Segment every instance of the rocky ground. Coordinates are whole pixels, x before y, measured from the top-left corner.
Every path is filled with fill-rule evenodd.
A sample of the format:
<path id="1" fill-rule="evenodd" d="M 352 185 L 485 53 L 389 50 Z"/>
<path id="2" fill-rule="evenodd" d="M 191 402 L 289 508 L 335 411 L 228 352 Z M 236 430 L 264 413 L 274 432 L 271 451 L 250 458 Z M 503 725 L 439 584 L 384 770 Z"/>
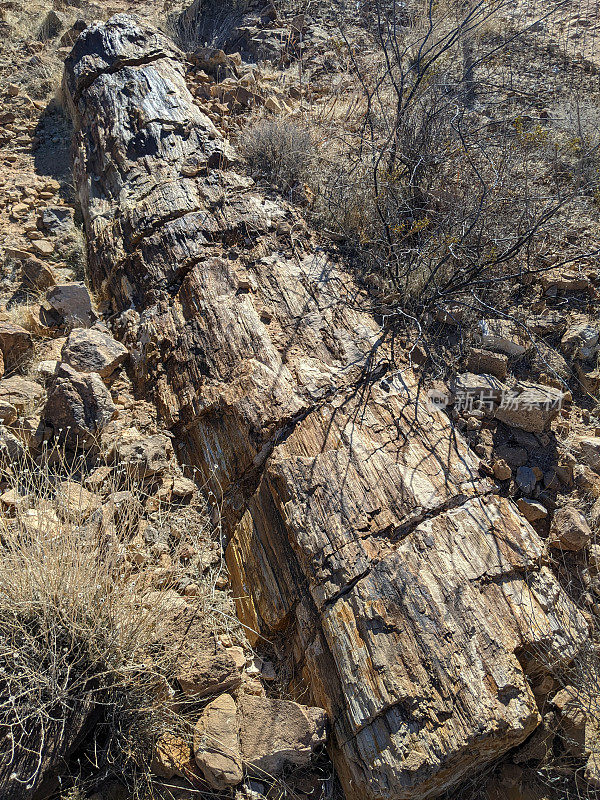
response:
<path id="1" fill-rule="evenodd" d="M 259 114 L 291 121 L 308 117 L 318 131 L 328 130 L 342 95 L 347 104 L 354 89 L 328 13 L 286 13 L 272 8 L 250 9 L 227 28 L 208 18 L 201 33 L 194 33 L 200 11 L 194 2 L 176 31 L 174 19 L 179 10 L 151 2 L 27 4 L 11 0 L 0 4 L 0 230 L 0 318 L 2 446 L 11 459 L 42 459 L 50 444 L 68 452 L 82 446 L 94 454 L 84 469 L 61 477 L 51 518 L 86 530 L 97 524 L 122 542 L 125 575 L 144 575 L 138 603 L 155 605 L 194 645 L 178 665 L 173 687 L 183 695 L 202 699 L 195 712 L 193 737 L 171 734 L 159 739 L 151 765 L 157 797 L 224 796 L 256 800 L 263 797 L 326 798 L 338 790 L 329 759 L 321 751 L 328 735 L 325 712 L 289 701 L 292 668 L 281 646 L 274 648 L 247 634 L 234 618 L 228 574 L 223 559 L 219 509 L 222 498 L 204 498 L 205 480 L 182 462 L 155 404 L 139 397 L 131 379 L 133 357 L 104 297 L 97 300 L 88 288 L 81 211 L 75 199 L 71 162 L 71 128 L 60 87 L 63 61 L 86 23 L 129 10 L 185 38 L 193 34 L 208 46 L 189 45 L 185 77 L 193 97 L 221 133 L 241 143 L 247 124 Z M 600 411 L 598 406 L 600 333 L 598 310 L 600 229 L 592 206 L 583 203 L 578 218 L 567 218 L 547 248 L 548 267 L 534 280 L 510 282 L 495 312 L 474 318 L 455 308 L 431 322 L 440 355 L 451 367 L 444 375 L 427 368 L 427 352 L 408 329 L 403 332 L 404 357 L 423 372 L 424 389 L 466 439 L 482 478 L 493 480 L 494 494 L 511 499 L 544 543 L 542 560 L 579 606 L 594 636 L 600 612 L 600 552 L 596 537 L 600 521 Z M 549 800 L 593 793 L 600 784 L 596 691 L 583 709 L 576 675 L 571 683 L 529 676 L 542 720 L 534 734 L 475 782 L 475 797 Z M 591 1 L 571 4 L 534 31 L 539 37 L 515 49 L 513 91 L 536 94 L 523 108 L 540 118 L 564 119 L 565 96 L 575 89 L 592 108 L 600 95 L 598 69 L 599 5 Z M 42 513 L 34 489 L 23 493 L 6 475 L 0 501 L 8 521 Z M 119 464 L 127 464 L 140 504 L 131 527 L 114 510 L 132 503 L 132 489 L 115 478 Z M 208 631 L 194 616 L 209 594 L 215 609 Z M 96 800 L 127 796 L 126 789 L 113 782 L 93 795 Z M 306 210 L 311 200 L 310 187 L 299 187 L 286 195 Z M 63 790 L 53 783 L 44 796 L 59 796 Z M 541 9 L 530 3 L 526 12 L 535 20 Z M 558 66 L 555 83 L 542 77 Z"/>

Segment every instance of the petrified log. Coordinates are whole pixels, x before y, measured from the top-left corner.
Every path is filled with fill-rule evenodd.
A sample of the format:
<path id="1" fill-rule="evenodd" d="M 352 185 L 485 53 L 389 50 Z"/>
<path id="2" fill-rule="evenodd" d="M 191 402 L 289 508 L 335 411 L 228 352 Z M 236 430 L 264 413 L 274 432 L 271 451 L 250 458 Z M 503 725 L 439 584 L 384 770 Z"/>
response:
<path id="1" fill-rule="evenodd" d="M 585 626 L 542 561 L 542 542 L 509 501 L 494 495 L 492 485 L 478 477 L 476 460 L 442 413 L 431 413 L 415 401 L 415 379 L 408 367 L 397 366 L 381 340 L 381 331 L 348 273 L 320 247 L 290 209 L 261 195 L 251 181 L 230 169 L 235 155 L 186 89 L 181 55 L 168 40 L 130 16 L 120 15 L 85 30 L 66 63 L 65 88 L 76 128 L 75 175 L 86 223 L 91 282 L 130 349 L 138 390 L 153 396 L 184 461 L 199 466 L 212 490 L 223 499 L 228 561 L 241 619 L 259 634 L 284 641 L 311 702 L 327 709 L 332 723 L 332 754 L 348 798 L 398 800 L 439 795 L 477 766 L 491 761 L 529 736 L 541 719 L 525 673 L 539 664 L 572 659 Z"/>

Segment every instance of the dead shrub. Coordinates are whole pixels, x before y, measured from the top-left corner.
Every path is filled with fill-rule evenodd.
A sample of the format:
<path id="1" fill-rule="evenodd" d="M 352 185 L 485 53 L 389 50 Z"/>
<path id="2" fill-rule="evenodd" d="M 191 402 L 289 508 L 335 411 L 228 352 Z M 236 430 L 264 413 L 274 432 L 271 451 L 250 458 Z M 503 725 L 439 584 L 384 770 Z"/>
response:
<path id="1" fill-rule="evenodd" d="M 5 491 L 4 513 L 0 518 L 0 786 L 15 800 L 30 796 L 44 778 L 56 772 L 69 783 L 71 777 L 84 791 L 92 791 L 112 776 L 129 786 L 133 796 L 144 796 L 152 781 L 149 769 L 156 740 L 168 730 L 190 737 L 193 726 L 185 698 L 178 696 L 174 675 L 178 657 L 185 646 L 169 628 L 169 592 L 148 592 L 152 585 L 148 567 L 135 568 L 125 555 L 134 536 L 144 498 L 143 486 L 130 481 L 124 469 L 112 479 L 121 496 L 118 511 L 109 527 L 87 512 L 84 489 L 79 512 L 76 491 L 65 497 L 64 479 L 82 480 L 90 470 L 83 456 L 75 456 L 58 447 L 48 449 L 36 463 L 29 455 L 2 469 L 0 477 Z M 231 610 L 214 587 L 215 574 L 207 574 L 194 601 L 197 616 L 210 632 L 228 630 Z M 153 516 L 159 526 L 169 519 L 160 509 Z M 6 490 L 14 497 L 13 511 L 6 511 Z M 184 545 L 186 535 L 179 525 L 178 535 Z"/>

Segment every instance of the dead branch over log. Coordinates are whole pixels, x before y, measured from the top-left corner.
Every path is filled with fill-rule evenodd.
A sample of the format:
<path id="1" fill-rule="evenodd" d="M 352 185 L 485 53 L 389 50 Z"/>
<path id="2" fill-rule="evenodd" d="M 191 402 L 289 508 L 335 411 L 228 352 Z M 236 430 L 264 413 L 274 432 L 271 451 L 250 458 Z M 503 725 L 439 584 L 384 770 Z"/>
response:
<path id="1" fill-rule="evenodd" d="M 332 754 L 348 798 L 399 800 L 439 795 L 479 764 L 488 763 L 526 738 L 541 720 L 526 674 L 537 666 L 522 654 L 543 648 L 557 668 L 574 656 L 585 625 L 572 626 L 573 608 L 542 561 L 542 544 L 530 525 L 477 474 L 478 464 L 443 415 L 415 403 L 415 379 L 380 346 L 380 328 L 348 274 L 323 250 L 289 208 L 259 195 L 252 182 L 230 169 L 236 157 L 186 89 L 180 52 L 166 39 L 129 16 L 121 15 L 82 34 L 66 64 L 65 86 L 76 128 L 75 176 L 87 229 L 91 283 L 115 318 L 115 328 L 133 352 L 138 390 L 153 396 L 178 445 L 180 458 L 199 467 L 217 495 L 225 497 L 227 558 L 242 620 L 265 636 L 281 638 L 313 702 L 327 708 L 332 724 Z"/>

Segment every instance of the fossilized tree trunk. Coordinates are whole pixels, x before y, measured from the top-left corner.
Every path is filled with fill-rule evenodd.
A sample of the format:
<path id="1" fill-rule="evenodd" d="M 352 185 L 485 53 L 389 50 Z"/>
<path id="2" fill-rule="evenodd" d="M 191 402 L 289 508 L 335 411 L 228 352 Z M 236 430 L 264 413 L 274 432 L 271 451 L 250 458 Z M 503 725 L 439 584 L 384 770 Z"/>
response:
<path id="1" fill-rule="evenodd" d="M 228 561 L 242 620 L 265 636 L 283 641 L 311 701 L 327 708 L 332 722 L 332 753 L 348 798 L 418 798 L 437 795 L 479 764 L 490 762 L 529 735 L 541 719 L 525 674 L 540 648 L 558 663 L 573 656 L 578 633 L 564 630 L 565 618 L 579 619 L 542 562 L 542 544 L 531 527 L 477 475 L 477 463 L 443 415 L 415 407 L 413 374 L 397 368 L 379 342 L 380 331 L 352 280 L 317 244 L 285 205 L 263 198 L 250 181 L 233 172 L 230 149 L 187 91 L 180 55 L 167 40 L 124 14 L 85 31 L 67 61 L 65 85 L 76 126 L 75 172 L 88 234 L 91 283 L 116 316 L 116 328 L 133 351 L 138 389 L 153 395 L 185 461 L 199 466 L 216 495 L 223 492 Z"/>

